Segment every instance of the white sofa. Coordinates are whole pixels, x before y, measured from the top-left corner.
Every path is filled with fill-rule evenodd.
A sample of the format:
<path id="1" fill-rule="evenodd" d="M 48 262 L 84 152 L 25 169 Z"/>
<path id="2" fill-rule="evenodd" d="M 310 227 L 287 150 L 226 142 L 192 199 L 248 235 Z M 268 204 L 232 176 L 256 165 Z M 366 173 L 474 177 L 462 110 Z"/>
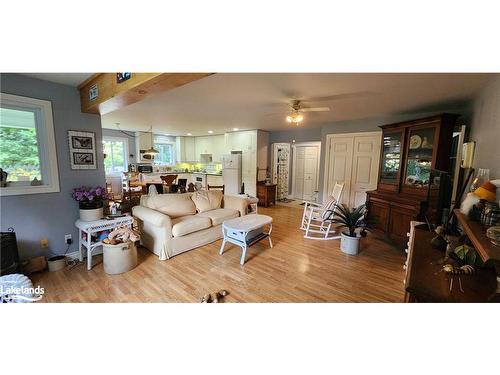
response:
<path id="1" fill-rule="evenodd" d="M 247 214 L 248 202 L 246 198 L 239 196 L 223 195 L 221 191 L 212 190 L 202 192 L 179 194 L 161 194 L 153 196 L 143 196 L 139 206 L 133 207 L 132 214 L 137 219 L 141 236 L 141 244 L 158 256 L 160 260 L 165 260 L 184 252 L 207 244 L 222 238 L 222 231 L 221 226 L 223 221 Z"/>

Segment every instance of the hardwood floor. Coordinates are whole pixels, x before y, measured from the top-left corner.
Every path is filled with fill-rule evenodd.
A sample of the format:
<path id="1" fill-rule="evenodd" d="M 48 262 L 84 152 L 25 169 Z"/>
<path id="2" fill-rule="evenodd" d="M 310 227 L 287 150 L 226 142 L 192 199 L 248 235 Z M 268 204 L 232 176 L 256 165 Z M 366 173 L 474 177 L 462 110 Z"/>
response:
<path id="1" fill-rule="evenodd" d="M 265 240 L 249 249 L 245 265 L 240 267 L 241 248 L 228 244 L 223 255 L 217 255 L 221 241 L 184 253 L 166 261 L 161 261 L 152 253 L 143 248 L 139 248 L 139 265 L 133 270 L 124 274 L 111 276 L 104 273 L 101 256 L 95 257 L 92 271 L 87 271 L 83 263 L 71 270 L 53 271 L 30 275 L 34 284 L 46 288 L 42 302 L 197 302 L 203 294 L 226 288 L 230 293 L 223 302 L 403 302 L 404 288 L 403 254 L 371 235 L 361 241 L 362 251 L 358 256 L 347 256 L 339 250 L 339 240 L 327 241 L 305 240 L 298 228 L 301 216 L 301 209 L 278 205 L 270 209 L 259 208 L 259 213 L 268 214 L 274 218 L 272 238 L 274 246 L 271 250 Z"/>

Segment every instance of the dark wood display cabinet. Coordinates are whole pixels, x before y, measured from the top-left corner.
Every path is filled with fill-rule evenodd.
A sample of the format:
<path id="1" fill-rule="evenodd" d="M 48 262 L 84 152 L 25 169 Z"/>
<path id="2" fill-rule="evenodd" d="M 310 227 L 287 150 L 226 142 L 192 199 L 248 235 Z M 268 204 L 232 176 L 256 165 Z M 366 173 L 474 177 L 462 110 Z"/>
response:
<path id="1" fill-rule="evenodd" d="M 377 190 L 367 192 L 368 218 L 372 229 L 381 233 L 398 245 L 405 246 L 411 220 L 423 221 L 425 216 L 432 221 L 436 220 L 434 208 L 436 204 L 439 185 L 434 186 L 430 176 L 431 169 L 437 169 L 441 171 L 448 171 L 450 166 L 450 156 L 452 144 L 454 126 L 458 116 L 454 114 L 443 114 L 425 118 L 381 126 L 383 134 L 382 140 L 380 169 Z"/>

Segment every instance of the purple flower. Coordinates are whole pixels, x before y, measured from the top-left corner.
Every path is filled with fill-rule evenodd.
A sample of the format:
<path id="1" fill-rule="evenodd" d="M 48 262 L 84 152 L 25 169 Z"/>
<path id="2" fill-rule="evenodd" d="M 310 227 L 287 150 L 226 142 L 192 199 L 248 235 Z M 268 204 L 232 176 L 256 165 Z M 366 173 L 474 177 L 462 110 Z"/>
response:
<path id="1" fill-rule="evenodd" d="M 101 186 L 91 187 L 82 186 L 73 189 L 72 194 L 72 198 L 79 202 L 101 202 L 111 198 L 111 195 L 107 193 L 106 188 Z"/>

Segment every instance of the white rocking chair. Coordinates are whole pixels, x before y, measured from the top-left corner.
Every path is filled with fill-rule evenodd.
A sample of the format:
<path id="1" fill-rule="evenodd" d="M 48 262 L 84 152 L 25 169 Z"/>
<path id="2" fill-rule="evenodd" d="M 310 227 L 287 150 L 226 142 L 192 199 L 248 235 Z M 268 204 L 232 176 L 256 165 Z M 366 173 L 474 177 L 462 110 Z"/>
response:
<path id="1" fill-rule="evenodd" d="M 336 209 L 342 196 L 344 185 L 336 183 L 334 187 L 333 192 L 325 204 L 321 205 L 313 202 L 304 201 L 305 205 L 300 229 L 305 231 L 304 238 L 320 240 L 331 240 L 340 238 L 340 235 L 336 235 L 336 231 L 332 227 L 332 220 Z"/>

